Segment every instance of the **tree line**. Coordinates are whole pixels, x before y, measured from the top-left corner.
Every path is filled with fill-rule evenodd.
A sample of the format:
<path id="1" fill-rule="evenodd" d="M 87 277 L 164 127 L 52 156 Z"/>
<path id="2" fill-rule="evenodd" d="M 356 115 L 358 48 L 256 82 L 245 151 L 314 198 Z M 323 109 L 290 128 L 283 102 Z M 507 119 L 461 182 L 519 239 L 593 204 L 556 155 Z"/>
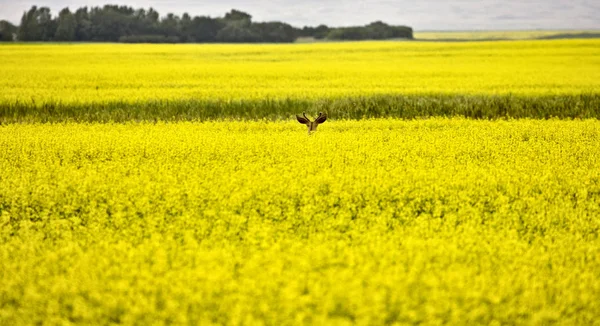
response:
<path id="1" fill-rule="evenodd" d="M 114 42 L 137 43 L 208 43 L 212 42 L 227 43 L 280 43 L 293 42 L 300 37 L 311 37 L 317 39 L 344 40 L 357 40 L 402 38 L 413 39 L 412 27 L 404 26 L 393 26 L 379 21 L 363 26 L 337 28 L 321 25 L 315 27 L 307 26 L 297 28 L 282 22 L 253 22 L 250 14 L 233 9 L 222 17 L 190 16 L 187 12 L 180 16 L 170 13 L 162 18 L 155 9 L 136 9 L 127 6 L 105 5 L 101 7 L 82 7 L 73 12 L 66 8 L 62 9 L 57 16 L 53 17 L 48 7 L 32 6 L 28 11 L 24 12 L 19 27 L 7 21 L 0 21 L 0 41 L 45 42 L 49 41 L 60 42 Z"/>

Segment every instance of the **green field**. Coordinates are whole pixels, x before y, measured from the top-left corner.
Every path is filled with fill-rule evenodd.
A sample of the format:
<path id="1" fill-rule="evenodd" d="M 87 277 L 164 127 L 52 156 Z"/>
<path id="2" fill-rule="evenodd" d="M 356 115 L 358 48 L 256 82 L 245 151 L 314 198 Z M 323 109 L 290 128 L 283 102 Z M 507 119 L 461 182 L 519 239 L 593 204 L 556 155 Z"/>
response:
<path id="1" fill-rule="evenodd" d="M 600 54 L 597 40 L 442 43 L 373 42 L 277 45 L 0 45 L 0 171 L 0 325 L 404 325 L 408 324 L 495 325 L 595 325 L 600 318 Z M 322 110 L 329 119 L 312 135 L 293 116 L 305 110 L 310 118 Z"/>

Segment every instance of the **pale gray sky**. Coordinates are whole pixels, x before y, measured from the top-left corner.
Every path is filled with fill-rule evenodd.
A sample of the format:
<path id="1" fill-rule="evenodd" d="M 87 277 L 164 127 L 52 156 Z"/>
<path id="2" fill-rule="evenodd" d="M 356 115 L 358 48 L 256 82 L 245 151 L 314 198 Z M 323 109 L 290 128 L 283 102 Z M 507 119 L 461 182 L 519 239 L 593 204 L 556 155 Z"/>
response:
<path id="1" fill-rule="evenodd" d="M 170 12 L 180 15 L 185 12 L 194 15 L 222 16 L 226 12 L 233 8 L 250 13 L 255 21 L 266 21 L 277 20 L 286 22 L 299 27 L 324 23 L 331 26 L 361 25 L 377 20 L 381 20 L 391 24 L 402 24 L 412 26 L 416 31 L 431 30 L 494 30 L 517 29 L 600 29 L 600 0 L 456 0 L 452 1 L 440 0 L 417 1 L 413 0 L 377 0 L 373 1 L 357 0 L 340 1 L 336 0 L 263 0 L 259 1 L 239 0 L 206 1 L 198 0 L 105 0 L 0 0 L 0 19 L 6 19 L 14 23 L 19 23 L 22 13 L 33 5 L 50 7 L 54 16 L 63 7 L 74 9 L 83 6 L 99 6 L 107 3 L 147 8 L 152 6 L 163 16 Z"/>

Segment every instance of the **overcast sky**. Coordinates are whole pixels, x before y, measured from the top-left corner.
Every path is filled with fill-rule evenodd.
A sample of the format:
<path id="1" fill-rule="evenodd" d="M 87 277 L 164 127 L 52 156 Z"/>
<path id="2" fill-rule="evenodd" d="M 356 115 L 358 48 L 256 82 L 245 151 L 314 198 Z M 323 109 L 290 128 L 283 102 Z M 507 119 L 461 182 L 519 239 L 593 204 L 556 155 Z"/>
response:
<path id="1" fill-rule="evenodd" d="M 83 6 L 100 6 L 107 3 L 147 8 L 152 7 L 163 16 L 170 12 L 180 15 L 185 12 L 194 15 L 222 16 L 226 12 L 233 8 L 250 13 L 255 21 L 267 21 L 278 20 L 297 26 L 325 24 L 332 26 L 362 25 L 377 20 L 381 20 L 387 23 L 409 25 L 417 31 L 430 30 L 493 30 L 516 29 L 600 29 L 600 0 L 455 0 L 451 1 L 441 0 L 377 0 L 373 1 L 357 0 L 263 0 L 259 1 L 239 0 L 206 1 L 198 0 L 105 0 L 0 0 L 0 19 L 6 19 L 18 25 L 22 13 L 33 5 L 50 7 L 54 16 L 63 7 L 74 9 Z"/>

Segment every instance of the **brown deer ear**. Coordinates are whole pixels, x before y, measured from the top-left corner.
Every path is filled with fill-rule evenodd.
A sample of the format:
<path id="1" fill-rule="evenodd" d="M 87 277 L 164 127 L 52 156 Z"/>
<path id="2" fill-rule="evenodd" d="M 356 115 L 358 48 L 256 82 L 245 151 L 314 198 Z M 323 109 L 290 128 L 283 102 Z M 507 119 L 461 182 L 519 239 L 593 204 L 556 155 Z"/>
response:
<path id="1" fill-rule="evenodd" d="M 307 119 L 303 117 L 296 115 L 296 117 L 299 123 L 304 124 L 308 124 L 310 121 Z"/>
<path id="2" fill-rule="evenodd" d="M 320 113 L 318 118 L 314 121 L 319 124 L 324 123 L 327 119 L 327 114 L 322 114 Z"/>

